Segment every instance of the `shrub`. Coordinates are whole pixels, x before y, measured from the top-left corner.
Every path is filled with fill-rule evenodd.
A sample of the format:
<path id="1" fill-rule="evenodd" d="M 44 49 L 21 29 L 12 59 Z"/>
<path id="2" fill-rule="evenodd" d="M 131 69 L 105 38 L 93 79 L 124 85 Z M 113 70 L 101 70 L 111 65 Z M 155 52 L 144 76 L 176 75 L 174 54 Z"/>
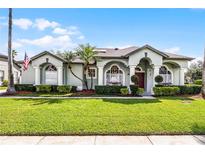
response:
<path id="1" fill-rule="evenodd" d="M 69 93 L 71 90 L 71 86 L 69 85 L 59 85 L 61 86 L 57 86 L 57 91 L 60 93 Z"/>
<path id="2" fill-rule="evenodd" d="M 179 87 L 170 87 L 166 86 L 168 87 L 154 87 L 153 90 L 155 95 L 158 96 L 173 96 L 179 94 L 180 90 Z"/>
<path id="3" fill-rule="evenodd" d="M 2 85 L 2 86 L 6 86 L 4 87 L 8 86 L 8 80 L 3 80 Z"/>
<path id="4" fill-rule="evenodd" d="M 131 76 L 131 80 L 134 84 L 135 82 L 135 85 L 138 85 L 139 83 L 139 77 L 137 75 L 133 75 Z"/>
<path id="5" fill-rule="evenodd" d="M 137 85 L 130 85 L 131 94 L 133 95 L 137 95 L 138 87 Z"/>
<path id="6" fill-rule="evenodd" d="M 177 86 L 180 88 L 180 94 L 199 94 L 201 91 L 202 86 L 198 85 L 185 85 L 181 86 Z"/>
<path id="7" fill-rule="evenodd" d="M 57 85 L 51 85 L 51 92 L 58 92 L 57 87 L 59 86 Z"/>
<path id="8" fill-rule="evenodd" d="M 136 93 L 136 94 L 141 96 L 142 94 L 143 96 L 144 90 L 143 88 L 138 88 L 137 92 Z"/>
<path id="9" fill-rule="evenodd" d="M 96 87 L 95 85 L 96 94 L 103 94 L 107 95 L 120 94 L 121 93 L 120 89 L 122 88 L 126 88 L 126 86 L 116 86 L 118 85 L 114 86 L 110 86 L 106 85 L 107 86 L 102 85 L 102 86 L 97 85 Z"/>
<path id="10" fill-rule="evenodd" d="M 37 85 L 36 88 L 36 92 L 43 92 L 47 93 L 51 92 L 51 85 Z"/>
<path id="11" fill-rule="evenodd" d="M 155 83 L 156 81 L 159 85 L 163 80 L 163 77 L 161 75 L 157 75 L 155 78 Z"/>
<path id="12" fill-rule="evenodd" d="M 122 95 L 126 96 L 126 94 L 127 96 L 129 92 L 128 88 L 121 88 L 120 90 Z"/>
<path id="13" fill-rule="evenodd" d="M 72 92 L 74 93 L 77 92 L 77 86 L 72 86 L 71 91 Z"/>
<path id="14" fill-rule="evenodd" d="M 15 84 L 14 86 L 16 91 L 31 91 L 32 92 L 36 90 L 35 86 L 34 86 L 31 84 Z"/>
<path id="15" fill-rule="evenodd" d="M 199 80 L 195 80 L 194 83 L 194 84 L 198 85 L 202 85 L 202 79 L 197 79 Z"/>

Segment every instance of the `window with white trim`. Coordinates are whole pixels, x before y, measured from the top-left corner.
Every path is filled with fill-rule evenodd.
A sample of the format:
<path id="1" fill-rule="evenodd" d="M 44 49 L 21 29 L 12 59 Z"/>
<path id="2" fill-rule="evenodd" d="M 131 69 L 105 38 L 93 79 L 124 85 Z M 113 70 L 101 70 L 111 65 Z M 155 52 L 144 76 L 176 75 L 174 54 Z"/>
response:
<path id="1" fill-rule="evenodd" d="M 96 79 L 97 75 L 96 72 L 96 68 L 92 67 L 89 67 L 87 71 L 87 78 L 89 79 L 94 78 L 92 79 Z"/>
<path id="2" fill-rule="evenodd" d="M 162 83 L 165 84 L 172 84 L 172 76 L 171 72 L 166 68 L 168 67 L 162 66 L 161 67 L 159 70 L 159 76 L 160 74 L 163 78 L 163 79 Z"/>
<path id="3" fill-rule="evenodd" d="M 119 85 L 123 85 L 123 72 L 117 65 L 113 65 L 108 71 L 107 69 L 106 76 L 106 84 L 109 85 L 117 85 L 115 84 Z"/>

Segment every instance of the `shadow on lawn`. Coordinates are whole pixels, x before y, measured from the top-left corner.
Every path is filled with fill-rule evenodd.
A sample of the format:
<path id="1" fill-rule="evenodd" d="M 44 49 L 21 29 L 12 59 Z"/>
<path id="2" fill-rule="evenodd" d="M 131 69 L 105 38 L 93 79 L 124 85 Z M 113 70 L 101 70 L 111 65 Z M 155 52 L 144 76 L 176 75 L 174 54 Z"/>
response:
<path id="1" fill-rule="evenodd" d="M 45 99 L 47 98 L 43 99 L 30 99 L 25 98 L 21 99 L 15 99 L 15 101 L 23 101 L 21 100 L 25 101 L 33 103 L 31 104 L 33 105 L 37 105 L 48 104 L 49 105 L 54 104 L 58 104 L 63 102 L 63 99 Z"/>
<path id="2" fill-rule="evenodd" d="M 158 99 L 115 99 L 106 98 L 102 99 L 104 102 L 113 103 L 128 104 L 126 105 L 138 104 L 142 103 L 143 104 L 158 103 L 160 103 L 162 102 Z"/>
<path id="3" fill-rule="evenodd" d="M 161 99 L 172 100 L 191 100 L 189 101 L 194 100 L 193 98 L 182 96 L 173 96 L 165 97 L 167 96 L 163 96 L 161 97 L 157 97 L 157 99 Z"/>

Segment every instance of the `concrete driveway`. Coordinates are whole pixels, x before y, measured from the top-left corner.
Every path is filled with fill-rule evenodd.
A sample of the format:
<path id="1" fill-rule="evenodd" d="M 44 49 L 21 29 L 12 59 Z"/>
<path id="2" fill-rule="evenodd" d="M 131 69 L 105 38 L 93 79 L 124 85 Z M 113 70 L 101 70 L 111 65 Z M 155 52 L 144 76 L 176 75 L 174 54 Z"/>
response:
<path id="1" fill-rule="evenodd" d="M 153 135 L 155 136 L 0 136 L 0 145 L 7 144 L 5 145 L 24 144 L 43 145 L 58 144 L 63 145 L 61 144 L 72 145 L 205 145 L 205 135 L 185 135 L 181 136 L 177 135 L 173 136 L 157 136 Z"/>

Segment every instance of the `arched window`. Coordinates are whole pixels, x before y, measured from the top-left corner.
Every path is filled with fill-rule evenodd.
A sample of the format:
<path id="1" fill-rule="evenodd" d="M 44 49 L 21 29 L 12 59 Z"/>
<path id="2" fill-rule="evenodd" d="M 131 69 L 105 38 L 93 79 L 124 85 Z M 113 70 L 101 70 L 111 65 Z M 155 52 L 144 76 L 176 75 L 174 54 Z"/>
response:
<path id="1" fill-rule="evenodd" d="M 57 69 L 54 65 L 50 64 L 46 66 L 45 71 L 45 84 L 52 85 L 57 85 Z"/>
<path id="2" fill-rule="evenodd" d="M 56 67 L 54 65 L 50 64 L 45 68 L 45 71 L 57 71 Z"/>
<path id="3" fill-rule="evenodd" d="M 117 65 L 113 65 L 108 71 L 107 69 L 106 76 L 106 84 L 109 85 L 123 85 L 123 72 Z"/>
<path id="4" fill-rule="evenodd" d="M 163 66 L 159 69 L 159 73 L 163 78 L 163 82 L 161 83 L 166 84 L 172 84 L 172 76 L 171 72 L 166 68 L 168 67 Z"/>

